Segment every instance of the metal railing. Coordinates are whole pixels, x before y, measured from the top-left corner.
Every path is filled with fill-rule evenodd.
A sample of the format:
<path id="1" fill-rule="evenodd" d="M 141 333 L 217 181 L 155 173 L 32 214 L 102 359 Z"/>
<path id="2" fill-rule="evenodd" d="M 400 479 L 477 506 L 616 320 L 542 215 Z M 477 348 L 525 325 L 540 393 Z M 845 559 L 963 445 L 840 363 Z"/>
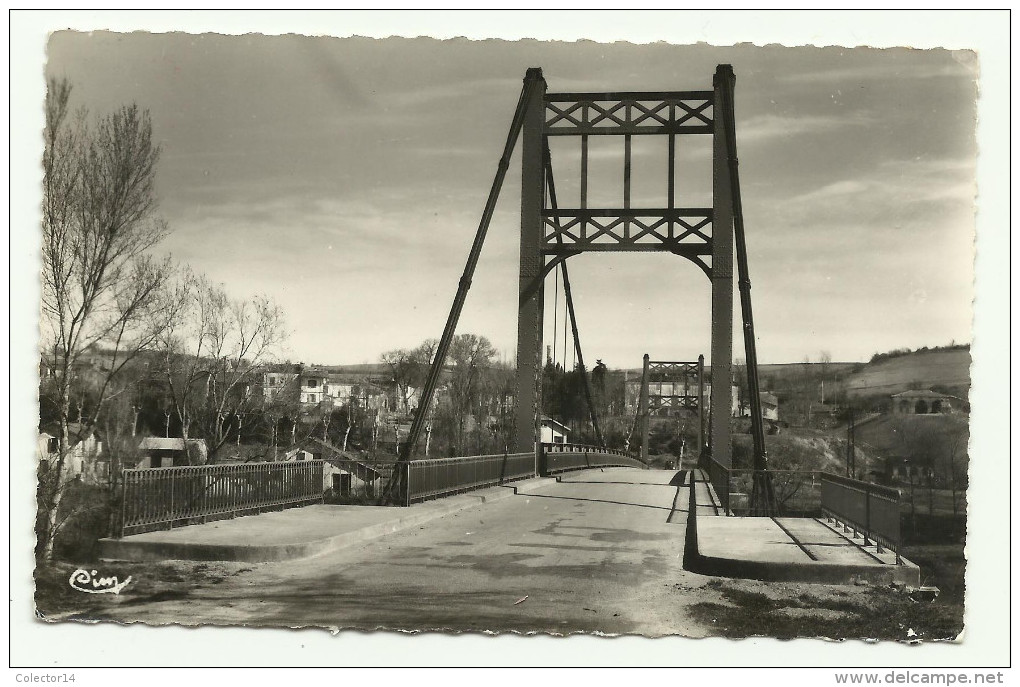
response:
<path id="1" fill-rule="evenodd" d="M 323 460 L 290 462 L 268 462 L 222 465 L 213 465 L 123 470 L 122 502 L 120 536 L 223 518 L 270 509 L 321 502 L 323 495 Z"/>
<path id="2" fill-rule="evenodd" d="M 786 517 L 818 517 L 821 513 L 821 471 L 769 469 L 767 473 L 771 481 L 779 514 Z M 753 489 L 755 475 L 763 473 L 750 469 L 729 469 L 728 474 L 728 508 L 731 514 L 737 516 L 746 516 L 750 514 L 751 508 L 750 500 Z"/>
<path id="3" fill-rule="evenodd" d="M 407 491 L 405 498 L 407 504 L 464 491 L 501 484 L 509 481 L 534 477 L 536 473 L 535 453 L 520 453 L 461 457 L 412 460 L 406 463 L 407 477 Z"/>
<path id="4" fill-rule="evenodd" d="M 897 489 L 830 474 L 824 472 L 821 476 L 821 505 L 823 515 L 834 520 L 847 531 L 853 529 L 853 537 L 863 536 L 865 546 L 869 544 L 869 539 L 874 540 L 880 553 L 884 544 L 896 554 L 896 562 L 901 564 L 900 507 L 900 494 Z"/>
<path id="5" fill-rule="evenodd" d="M 717 462 L 709 456 L 703 454 L 699 460 L 699 467 L 707 474 L 709 482 L 712 486 L 723 510 L 727 514 L 731 512 L 730 503 L 730 469 Z"/>
<path id="6" fill-rule="evenodd" d="M 540 443 L 540 450 L 545 474 L 578 469 L 605 467 L 635 467 L 644 469 L 648 466 L 636 458 L 621 450 L 609 449 L 587 445 L 567 443 Z"/>

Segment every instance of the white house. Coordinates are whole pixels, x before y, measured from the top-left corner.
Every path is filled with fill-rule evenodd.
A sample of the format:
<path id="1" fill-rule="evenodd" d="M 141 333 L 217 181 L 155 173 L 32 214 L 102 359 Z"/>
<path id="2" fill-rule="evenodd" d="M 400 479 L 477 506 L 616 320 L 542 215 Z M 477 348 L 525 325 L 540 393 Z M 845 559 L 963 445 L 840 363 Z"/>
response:
<path id="1" fill-rule="evenodd" d="M 79 478 L 86 482 L 95 484 L 105 481 L 109 476 L 109 466 L 103 455 L 103 447 L 97 432 L 85 430 L 79 423 L 68 423 L 70 448 L 65 459 L 64 474 L 71 478 Z M 39 431 L 37 442 L 37 459 L 48 466 L 53 464 L 59 456 L 59 426 L 52 422 Z"/>
<path id="2" fill-rule="evenodd" d="M 311 460 L 323 460 L 323 490 L 332 490 L 334 495 L 345 497 L 358 493 L 374 494 L 382 473 L 375 468 L 360 461 L 353 454 L 341 454 L 324 458 L 322 453 L 296 448 L 287 452 L 282 460 L 288 462 L 297 462 Z"/>
<path id="3" fill-rule="evenodd" d="M 779 403 L 778 398 L 772 393 L 763 391 L 759 393 L 762 417 L 767 420 L 779 421 L 779 410 L 778 412 Z M 747 417 L 751 417 L 750 403 L 741 409 L 741 415 Z"/>
<path id="4" fill-rule="evenodd" d="M 567 426 L 553 419 L 542 415 L 540 427 L 540 443 L 567 443 L 570 430 Z"/>

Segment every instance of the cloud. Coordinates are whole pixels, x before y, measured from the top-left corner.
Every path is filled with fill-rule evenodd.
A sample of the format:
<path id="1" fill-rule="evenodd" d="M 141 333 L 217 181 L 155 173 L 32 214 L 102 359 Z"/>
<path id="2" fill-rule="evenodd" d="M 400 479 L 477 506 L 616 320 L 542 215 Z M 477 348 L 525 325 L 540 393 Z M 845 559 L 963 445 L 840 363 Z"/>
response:
<path id="1" fill-rule="evenodd" d="M 890 207 L 928 203 L 941 205 L 964 203 L 972 206 L 975 194 L 975 160 L 918 160 L 893 160 L 880 162 L 870 173 L 862 174 L 851 179 L 841 179 L 792 197 L 789 202 L 795 206 L 813 206 L 851 203 L 859 206 Z"/>
<path id="2" fill-rule="evenodd" d="M 829 85 L 849 82 L 854 83 L 879 79 L 916 80 L 924 80 L 948 78 L 955 79 L 963 77 L 976 79 L 978 75 L 977 58 L 973 51 L 956 51 L 951 54 L 952 61 L 937 63 L 898 59 L 876 60 L 866 64 L 815 70 L 793 71 L 776 76 L 776 82 L 791 84 L 822 84 Z"/>
<path id="3" fill-rule="evenodd" d="M 738 123 L 737 132 L 737 144 L 758 144 L 776 139 L 799 137 L 807 134 L 830 133 L 869 126 L 877 122 L 878 118 L 869 113 L 861 111 L 853 111 L 844 115 L 807 115 L 789 116 L 770 114 L 753 116 Z"/>

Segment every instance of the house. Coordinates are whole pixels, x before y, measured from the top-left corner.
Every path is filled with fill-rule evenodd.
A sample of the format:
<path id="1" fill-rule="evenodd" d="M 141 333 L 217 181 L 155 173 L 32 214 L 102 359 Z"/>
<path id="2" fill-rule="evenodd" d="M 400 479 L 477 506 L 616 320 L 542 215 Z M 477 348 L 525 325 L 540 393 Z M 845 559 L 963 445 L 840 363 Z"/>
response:
<path id="1" fill-rule="evenodd" d="M 299 375 L 299 402 L 304 406 L 313 405 L 317 405 L 326 400 L 326 393 L 328 374 L 324 371 L 312 368 L 308 368 L 301 371 Z"/>
<path id="2" fill-rule="evenodd" d="M 88 483 L 97 484 L 105 482 L 109 477 L 109 463 L 104 459 L 102 443 L 98 434 L 93 430 L 89 430 L 79 423 L 68 423 L 69 450 L 65 459 L 64 474 L 74 479 L 80 479 Z M 48 467 L 54 465 L 59 456 L 59 438 L 61 430 L 58 423 L 48 423 L 38 432 L 37 443 L 37 460 Z"/>
<path id="3" fill-rule="evenodd" d="M 778 407 L 779 403 L 778 398 L 773 394 L 769 392 L 760 392 L 759 396 L 761 407 L 762 417 L 766 420 L 779 421 Z M 751 413 L 749 404 L 741 410 L 741 416 L 750 417 Z"/>
<path id="4" fill-rule="evenodd" d="M 336 374 L 329 374 L 326 380 L 324 392 L 325 398 L 336 408 L 352 402 L 362 409 L 386 411 L 395 406 L 393 394 L 384 387 L 364 379 L 354 379 L 349 376 Z"/>
<path id="5" fill-rule="evenodd" d="M 298 378 L 301 369 L 299 365 L 284 364 L 268 366 L 262 373 L 262 383 L 263 399 L 268 402 L 274 400 L 282 393 L 289 389 L 295 389 L 295 382 Z"/>
<path id="6" fill-rule="evenodd" d="M 929 390 L 908 390 L 891 396 L 891 406 L 893 415 L 926 414 L 946 414 L 955 412 L 957 410 L 966 411 L 966 402 L 961 398 Z"/>
<path id="7" fill-rule="evenodd" d="M 299 448 L 295 448 L 284 453 L 280 460 L 284 462 L 291 462 L 313 460 L 320 457 L 310 451 Z"/>
<path id="8" fill-rule="evenodd" d="M 341 451 L 330 444 L 315 440 L 323 449 L 321 453 L 317 451 L 311 453 L 315 458 L 324 460 L 323 485 L 325 490 L 331 490 L 334 496 L 347 497 L 360 493 L 371 496 L 375 494 L 383 478 L 389 477 L 391 464 L 385 467 L 362 460 L 358 454 Z"/>
<path id="9" fill-rule="evenodd" d="M 139 443 L 138 450 L 142 457 L 135 467 L 139 469 L 148 468 L 174 467 L 205 464 L 208 456 L 207 446 L 204 439 L 186 439 L 178 437 L 146 437 Z"/>
<path id="10" fill-rule="evenodd" d="M 553 419 L 542 415 L 540 423 L 540 434 L 539 439 L 540 443 L 567 443 L 569 434 L 571 430 L 565 425 Z"/>
<path id="11" fill-rule="evenodd" d="M 358 493 L 363 493 L 369 496 L 375 495 L 382 484 L 383 471 L 355 458 L 346 458 L 342 454 L 325 458 L 324 483 L 324 488 L 332 490 L 335 496 L 348 497 Z"/>

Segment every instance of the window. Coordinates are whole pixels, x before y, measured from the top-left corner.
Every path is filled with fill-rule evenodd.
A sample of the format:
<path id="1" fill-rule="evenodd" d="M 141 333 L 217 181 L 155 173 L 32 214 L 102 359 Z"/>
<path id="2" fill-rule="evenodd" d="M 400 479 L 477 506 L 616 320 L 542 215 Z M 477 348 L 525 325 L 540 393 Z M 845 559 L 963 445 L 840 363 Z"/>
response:
<path id="1" fill-rule="evenodd" d="M 272 376 L 268 376 L 268 384 L 271 385 L 275 385 L 276 383 L 276 378 Z"/>
<path id="2" fill-rule="evenodd" d="M 346 473 L 332 475 L 332 483 L 333 489 L 340 493 L 338 495 L 345 497 L 349 496 L 351 492 L 351 475 Z"/>
<path id="3" fill-rule="evenodd" d="M 58 452 L 59 448 L 59 442 L 58 438 L 54 437 L 50 437 L 47 441 L 47 452 L 52 454 Z"/>
<path id="4" fill-rule="evenodd" d="M 313 388 L 317 387 L 318 381 L 319 380 L 313 379 L 308 379 L 307 382 L 306 386 L 309 388 Z"/>

